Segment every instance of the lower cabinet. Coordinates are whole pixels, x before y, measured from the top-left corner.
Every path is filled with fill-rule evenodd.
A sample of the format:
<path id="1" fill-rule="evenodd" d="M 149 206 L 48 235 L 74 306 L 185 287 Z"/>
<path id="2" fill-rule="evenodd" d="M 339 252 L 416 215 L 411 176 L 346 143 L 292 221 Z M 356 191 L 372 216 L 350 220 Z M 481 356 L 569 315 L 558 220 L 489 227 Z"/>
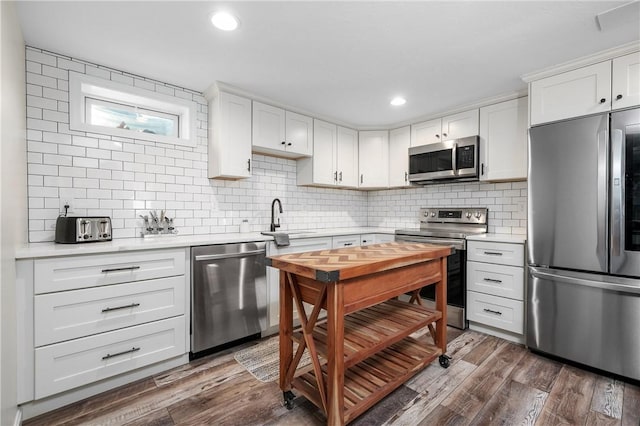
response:
<path id="1" fill-rule="evenodd" d="M 18 327 L 21 332 L 18 341 L 20 356 L 18 363 L 20 381 L 18 388 L 18 402 L 23 405 L 25 419 L 32 416 L 187 362 L 189 349 L 189 250 L 184 248 L 172 248 L 100 254 L 65 256 L 21 260 L 17 262 L 17 280 L 20 290 L 17 300 L 18 311 L 25 313 Z"/>
<path id="2" fill-rule="evenodd" d="M 470 329 L 477 330 L 515 342 L 524 343 L 524 244 L 509 243 L 488 241 L 467 241 L 467 317 Z"/>
<path id="3" fill-rule="evenodd" d="M 363 234 L 359 237 L 361 237 L 361 246 L 373 244 L 392 242 L 395 241 L 395 234 Z"/>

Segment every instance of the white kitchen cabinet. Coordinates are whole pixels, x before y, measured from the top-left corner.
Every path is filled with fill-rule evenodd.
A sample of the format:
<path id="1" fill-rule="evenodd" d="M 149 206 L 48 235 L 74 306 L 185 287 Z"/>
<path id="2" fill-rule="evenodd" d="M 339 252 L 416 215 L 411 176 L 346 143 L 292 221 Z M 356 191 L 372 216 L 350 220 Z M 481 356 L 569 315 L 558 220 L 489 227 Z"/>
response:
<path id="1" fill-rule="evenodd" d="M 467 317 L 470 329 L 479 331 L 519 343 L 524 343 L 524 244 L 510 243 L 491 241 L 467 241 Z"/>
<path id="2" fill-rule="evenodd" d="M 395 241 L 395 234 L 381 234 L 375 233 L 373 234 L 363 234 L 360 236 L 361 244 L 362 246 L 367 245 L 374 244 L 391 242 Z"/>
<path id="3" fill-rule="evenodd" d="M 389 135 L 389 187 L 403 187 L 410 186 L 408 178 L 408 171 L 409 161 L 408 150 L 410 146 L 411 138 L 411 133 L 410 126 L 406 126 L 401 128 L 390 130 Z"/>
<path id="4" fill-rule="evenodd" d="M 479 109 L 473 109 L 471 110 L 454 114 L 440 118 L 411 125 L 411 146 L 420 146 L 447 140 L 457 139 L 469 136 L 478 135 L 478 125 Z"/>
<path id="5" fill-rule="evenodd" d="M 332 248 L 337 249 L 337 248 L 356 247 L 361 245 L 361 238 L 360 234 L 356 234 L 358 235 L 354 235 L 338 236 L 332 237 Z"/>
<path id="6" fill-rule="evenodd" d="M 617 109 L 635 106 L 640 104 L 640 52 L 637 52 L 613 59 L 612 66 L 612 109 Z"/>
<path id="7" fill-rule="evenodd" d="M 217 90 L 214 85 L 204 93 L 208 103 L 209 114 L 208 155 L 208 178 L 234 179 L 251 177 L 251 153 L 252 123 L 251 100 L 232 94 Z"/>
<path id="8" fill-rule="evenodd" d="M 507 180 L 519 180 L 527 178 L 527 120 L 528 98 L 524 97 L 480 108 L 480 180 L 486 181 Z"/>
<path id="9" fill-rule="evenodd" d="M 359 171 L 359 188 L 366 189 L 386 188 L 389 184 L 389 148 L 388 131 L 360 131 L 358 136 L 359 138 L 359 155 L 358 159 Z"/>
<path id="10" fill-rule="evenodd" d="M 253 100 L 252 141 L 253 151 L 261 153 L 293 158 L 311 155 L 313 150 L 313 118 L 258 102 Z"/>
<path id="11" fill-rule="evenodd" d="M 611 108 L 611 61 L 606 61 L 531 82 L 530 93 L 531 125 L 602 112 L 608 112 Z"/>
<path id="12" fill-rule="evenodd" d="M 22 336 L 18 344 L 21 355 L 18 368 L 25 381 L 19 387 L 19 402 L 29 410 L 51 409 L 123 384 L 128 376 L 131 381 L 159 372 L 161 368 L 170 368 L 188 362 L 189 342 L 189 289 L 188 250 L 183 248 L 172 248 L 100 254 L 62 256 L 18 261 L 17 279 L 22 285 L 17 301 L 25 315 L 21 320 Z"/>
<path id="13" fill-rule="evenodd" d="M 478 135 L 479 129 L 479 109 L 474 109 L 443 117 L 442 120 L 442 132 L 441 139 L 446 140 L 459 139 L 465 137 Z"/>
<path id="14" fill-rule="evenodd" d="M 294 239 L 290 240 L 290 245 L 285 247 L 277 247 L 275 242 L 270 241 L 267 245 L 267 256 L 296 253 L 319 250 L 332 249 L 332 237 L 319 237 L 317 238 L 312 238 Z M 262 334 L 273 334 L 278 332 L 279 326 L 279 288 L 280 272 L 278 269 L 268 266 L 266 275 L 268 292 L 268 306 L 267 310 L 268 320 L 268 329 Z M 298 320 L 297 313 L 297 309 L 294 305 L 294 320 Z"/>
<path id="15" fill-rule="evenodd" d="M 435 143 L 441 141 L 442 119 L 438 117 L 438 119 L 431 120 L 414 124 L 411 125 L 411 140 L 410 142 L 411 146 L 420 146 Z"/>
<path id="16" fill-rule="evenodd" d="M 314 142 L 313 157 L 298 159 L 297 164 L 297 185 L 311 185 L 337 187 L 358 187 L 357 175 L 358 169 L 358 142 L 357 131 L 319 120 L 313 120 L 313 138 Z"/>

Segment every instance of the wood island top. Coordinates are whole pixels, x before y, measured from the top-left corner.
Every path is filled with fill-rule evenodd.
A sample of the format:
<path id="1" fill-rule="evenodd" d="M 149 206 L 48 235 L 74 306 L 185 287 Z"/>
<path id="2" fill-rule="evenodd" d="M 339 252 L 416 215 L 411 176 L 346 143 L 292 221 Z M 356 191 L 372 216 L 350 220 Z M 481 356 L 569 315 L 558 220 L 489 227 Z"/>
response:
<path id="1" fill-rule="evenodd" d="M 323 282 L 333 282 L 352 278 L 437 259 L 448 256 L 451 252 L 451 247 L 431 244 L 403 242 L 386 243 L 363 246 L 287 254 L 267 257 L 267 265 L 288 272 Z"/>

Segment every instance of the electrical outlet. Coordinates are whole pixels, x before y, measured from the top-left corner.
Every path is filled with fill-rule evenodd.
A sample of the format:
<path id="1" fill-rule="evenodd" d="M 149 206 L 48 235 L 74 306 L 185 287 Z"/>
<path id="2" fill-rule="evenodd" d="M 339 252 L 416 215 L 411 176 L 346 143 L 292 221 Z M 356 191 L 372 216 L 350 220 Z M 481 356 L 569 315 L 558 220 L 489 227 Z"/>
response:
<path id="1" fill-rule="evenodd" d="M 60 202 L 59 209 L 61 214 L 65 214 L 65 205 L 69 206 L 66 212 L 68 214 L 74 213 L 73 212 L 73 210 L 75 206 L 75 202 L 73 198 L 67 197 L 61 197 L 60 200 L 59 198 Z"/>

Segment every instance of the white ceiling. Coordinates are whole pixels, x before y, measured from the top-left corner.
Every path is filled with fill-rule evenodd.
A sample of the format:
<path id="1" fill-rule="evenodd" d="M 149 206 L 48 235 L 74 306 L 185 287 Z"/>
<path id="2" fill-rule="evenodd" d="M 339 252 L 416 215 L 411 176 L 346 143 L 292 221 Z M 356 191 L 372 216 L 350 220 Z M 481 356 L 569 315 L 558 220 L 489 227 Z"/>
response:
<path id="1" fill-rule="evenodd" d="M 22 1 L 18 6 L 26 44 L 203 92 L 213 81 L 220 81 L 284 104 L 360 127 L 385 126 L 430 115 L 484 99 L 525 89 L 521 75 L 639 39 L 640 29 L 637 20 L 600 32 L 594 15 L 626 3 L 613 1 L 383 2 L 189 2 L 185 1 L 101 2 Z M 229 33 L 216 30 L 209 22 L 210 13 L 220 9 L 231 11 L 241 20 L 239 30 Z M 396 95 L 406 96 L 407 105 L 392 108 L 388 102 Z"/>

